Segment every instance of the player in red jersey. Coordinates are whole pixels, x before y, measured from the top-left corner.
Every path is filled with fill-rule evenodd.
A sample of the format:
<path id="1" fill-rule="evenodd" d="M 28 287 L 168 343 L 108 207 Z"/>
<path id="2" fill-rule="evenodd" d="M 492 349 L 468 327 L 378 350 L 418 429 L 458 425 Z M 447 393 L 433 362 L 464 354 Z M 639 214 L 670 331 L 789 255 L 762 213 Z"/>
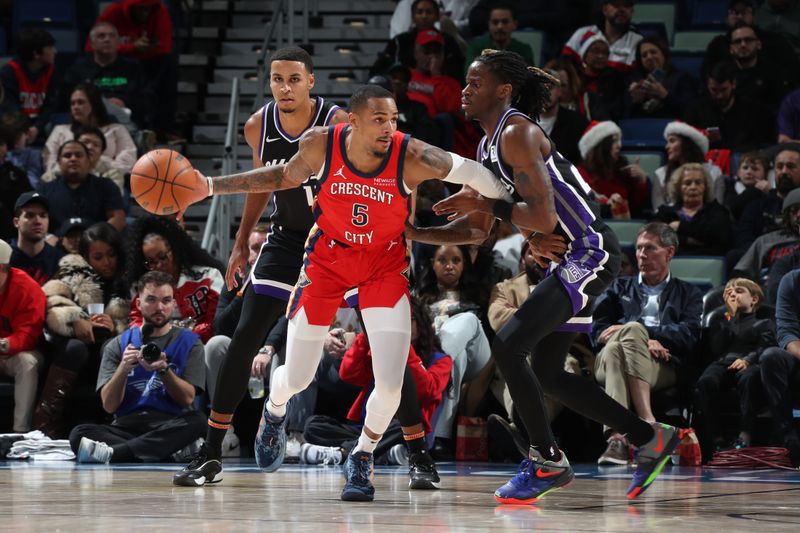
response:
<path id="1" fill-rule="evenodd" d="M 403 233 L 410 214 L 412 193 L 422 181 L 437 179 L 469 185 L 483 195 L 495 198 L 511 199 L 509 193 L 490 171 L 475 163 L 397 132 L 397 107 L 390 92 L 372 85 L 358 88 L 350 99 L 349 123 L 325 128 L 312 128 L 303 135 L 297 154 L 285 165 L 271 165 L 235 175 L 212 178 L 197 173 L 194 202 L 213 194 L 274 191 L 296 187 L 317 172 L 320 185 L 314 210 L 316 224 L 309 235 L 303 267 L 288 308 L 289 322 L 286 363 L 274 373 L 256 443 L 256 461 L 263 470 L 272 471 L 280 467 L 285 449 L 284 419 L 287 401 L 311 382 L 317 367 L 327 329 L 346 291 L 358 288 L 359 302 L 372 350 L 375 387 L 367 403 L 367 413 L 363 432 L 345 464 L 346 482 L 341 499 L 368 501 L 375 497 L 372 482 L 373 450 L 397 410 L 410 340 L 410 310 L 408 290 L 406 246 Z M 440 230 L 459 237 L 460 242 L 483 242 L 491 226 L 494 217 L 477 213 L 455 220 Z"/>

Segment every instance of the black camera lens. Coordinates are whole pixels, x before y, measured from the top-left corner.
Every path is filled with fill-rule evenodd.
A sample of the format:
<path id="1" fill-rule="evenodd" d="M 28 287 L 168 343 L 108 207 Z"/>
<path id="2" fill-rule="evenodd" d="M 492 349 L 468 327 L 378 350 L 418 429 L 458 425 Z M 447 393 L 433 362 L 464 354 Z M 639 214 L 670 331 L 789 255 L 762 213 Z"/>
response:
<path id="1" fill-rule="evenodd" d="M 147 363 L 152 363 L 160 359 L 161 355 L 161 350 L 156 344 L 152 343 L 147 343 L 142 345 L 140 351 L 142 357 Z"/>

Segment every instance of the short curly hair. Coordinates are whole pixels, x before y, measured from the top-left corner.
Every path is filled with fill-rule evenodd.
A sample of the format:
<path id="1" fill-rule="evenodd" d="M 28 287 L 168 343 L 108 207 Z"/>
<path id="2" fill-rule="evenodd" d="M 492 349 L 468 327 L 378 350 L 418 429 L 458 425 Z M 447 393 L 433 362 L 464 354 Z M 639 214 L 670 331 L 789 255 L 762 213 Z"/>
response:
<path id="1" fill-rule="evenodd" d="M 677 205 L 682 205 L 681 184 L 686 172 L 697 171 L 703 174 L 705 184 L 704 197 L 704 204 L 711 203 L 714 199 L 713 182 L 709 172 L 702 163 L 685 163 L 676 169 L 671 175 L 669 179 L 669 188 L 670 196 Z"/>

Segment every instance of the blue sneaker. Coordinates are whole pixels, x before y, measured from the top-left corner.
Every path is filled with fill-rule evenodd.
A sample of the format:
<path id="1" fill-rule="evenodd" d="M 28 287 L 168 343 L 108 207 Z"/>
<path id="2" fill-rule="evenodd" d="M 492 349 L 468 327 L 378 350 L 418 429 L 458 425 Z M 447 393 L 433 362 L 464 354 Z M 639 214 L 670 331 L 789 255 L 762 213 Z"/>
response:
<path id="1" fill-rule="evenodd" d="M 345 474 L 346 480 L 344 488 L 341 494 L 341 499 L 345 501 L 372 501 L 374 498 L 374 486 L 372 481 L 374 468 L 373 467 L 373 454 L 366 452 L 354 452 L 349 454 L 344 465 Z"/>
<path id="2" fill-rule="evenodd" d="M 636 455 L 637 468 L 634 473 L 632 482 L 627 490 L 627 499 L 634 499 L 646 490 L 653 482 L 659 474 L 680 442 L 680 431 L 676 428 L 665 424 L 656 423 L 652 424 L 655 434 L 651 440 L 638 448 Z"/>
<path id="3" fill-rule="evenodd" d="M 507 504 L 531 504 L 536 502 L 543 496 L 570 483 L 574 478 L 574 472 L 562 450 L 562 459 L 557 462 L 545 460 L 535 449 L 531 449 L 529 458 L 522 461 L 515 477 L 494 492 L 495 499 L 500 503 Z"/>
<path id="4" fill-rule="evenodd" d="M 285 417 L 277 418 L 273 417 L 268 411 L 267 407 L 269 399 L 264 402 L 263 412 L 258 431 L 255 440 L 254 447 L 256 463 L 260 468 L 266 472 L 272 472 L 278 469 L 281 465 L 284 459 L 286 448 L 287 437 L 285 429 Z"/>

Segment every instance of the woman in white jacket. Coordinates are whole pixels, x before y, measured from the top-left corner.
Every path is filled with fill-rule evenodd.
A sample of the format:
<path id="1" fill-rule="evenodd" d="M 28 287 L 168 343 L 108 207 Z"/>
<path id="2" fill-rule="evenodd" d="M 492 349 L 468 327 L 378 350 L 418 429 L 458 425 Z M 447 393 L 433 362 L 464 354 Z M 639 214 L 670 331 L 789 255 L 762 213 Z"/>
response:
<path id="1" fill-rule="evenodd" d="M 47 140 L 43 152 L 45 172 L 57 168 L 57 155 L 58 149 L 65 141 L 75 139 L 75 132 L 85 127 L 97 127 L 103 132 L 106 142 L 106 148 L 101 157 L 101 162 L 118 169 L 124 174 L 130 172 L 136 160 L 137 148 L 127 129 L 122 124 L 112 123 L 109 115 L 104 105 L 99 91 L 94 85 L 81 83 L 75 86 L 70 97 L 70 112 L 72 119 L 71 124 L 56 125 Z"/>

